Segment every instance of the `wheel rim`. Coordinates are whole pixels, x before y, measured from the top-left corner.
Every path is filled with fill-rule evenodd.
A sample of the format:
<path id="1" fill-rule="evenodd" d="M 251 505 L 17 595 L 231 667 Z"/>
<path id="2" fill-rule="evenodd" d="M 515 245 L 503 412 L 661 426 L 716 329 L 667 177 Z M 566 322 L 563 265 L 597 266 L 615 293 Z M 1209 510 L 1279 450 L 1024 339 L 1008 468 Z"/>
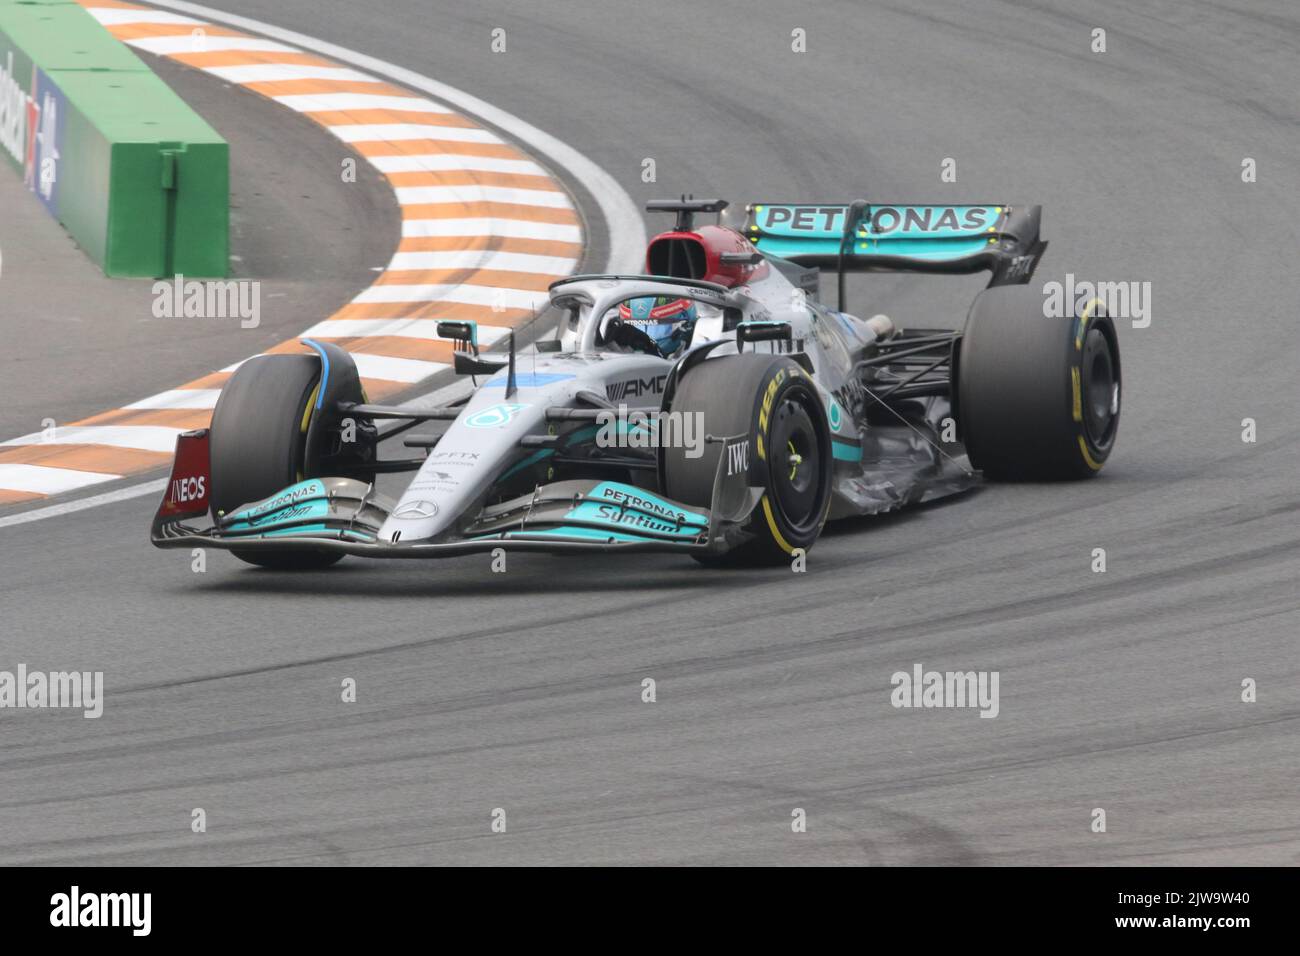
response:
<path id="1" fill-rule="evenodd" d="M 1109 341 L 1100 328 L 1089 329 L 1085 340 L 1081 363 L 1082 389 L 1081 399 L 1083 424 L 1088 438 L 1095 448 L 1105 448 L 1111 441 L 1120 404 L 1120 385 Z"/>
<path id="2" fill-rule="evenodd" d="M 771 482 L 776 504 L 787 524 L 795 531 L 802 531 L 820 521 L 823 503 L 821 445 L 816 424 L 799 395 L 788 395 L 780 401 L 773 413 L 773 422 L 770 433 Z"/>

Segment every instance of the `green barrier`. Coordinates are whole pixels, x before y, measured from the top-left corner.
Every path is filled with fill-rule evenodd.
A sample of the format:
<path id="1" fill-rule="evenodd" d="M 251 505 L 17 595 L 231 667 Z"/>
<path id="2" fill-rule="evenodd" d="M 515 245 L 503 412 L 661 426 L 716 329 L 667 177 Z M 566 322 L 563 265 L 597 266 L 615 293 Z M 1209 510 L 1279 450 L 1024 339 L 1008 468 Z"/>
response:
<path id="1" fill-rule="evenodd" d="M 0 153 L 85 250 L 110 276 L 167 277 L 180 273 L 196 277 L 226 277 L 229 263 L 229 145 L 136 57 L 80 6 L 60 0 L 0 0 Z"/>
<path id="2" fill-rule="evenodd" d="M 149 72 L 147 65 L 126 45 L 117 40 L 84 9 L 73 3 L 34 3 L 29 0 L 10 2 L 0 1 L 0 30 L 7 34 L 14 45 L 22 49 L 27 58 L 46 70 L 63 69 L 114 70 Z"/>

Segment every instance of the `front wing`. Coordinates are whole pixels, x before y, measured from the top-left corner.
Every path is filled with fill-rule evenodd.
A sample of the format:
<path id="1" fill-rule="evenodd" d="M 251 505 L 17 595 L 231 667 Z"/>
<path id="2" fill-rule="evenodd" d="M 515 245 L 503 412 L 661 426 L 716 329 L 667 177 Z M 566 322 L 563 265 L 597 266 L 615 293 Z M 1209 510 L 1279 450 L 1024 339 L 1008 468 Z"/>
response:
<path id="1" fill-rule="evenodd" d="M 745 485 L 742 476 L 726 476 L 725 456 L 720 456 L 709 509 L 687 506 L 632 485 L 595 479 L 567 481 L 538 486 L 531 494 L 486 507 L 457 524 L 457 532 L 430 540 L 381 539 L 380 532 L 395 503 L 365 482 L 347 478 L 312 478 L 226 514 L 210 516 L 207 430 L 179 435 L 173 474 L 151 529 L 151 543 L 160 548 L 210 547 L 244 551 L 320 551 L 381 558 L 431 558 L 505 550 L 546 552 L 627 551 L 727 552 L 746 538 L 743 526 L 760 499 L 763 490 Z"/>

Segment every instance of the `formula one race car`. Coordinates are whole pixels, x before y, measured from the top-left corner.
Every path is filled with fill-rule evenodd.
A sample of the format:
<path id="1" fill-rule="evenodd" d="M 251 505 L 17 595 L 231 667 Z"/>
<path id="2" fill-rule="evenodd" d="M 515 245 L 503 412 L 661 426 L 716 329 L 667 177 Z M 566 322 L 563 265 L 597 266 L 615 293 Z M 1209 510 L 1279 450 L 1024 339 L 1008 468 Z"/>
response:
<path id="1" fill-rule="evenodd" d="M 889 510 L 961 491 L 979 479 L 1076 479 L 1096 474 L 1113 449 L 1120 411 L 1120 362 L 1116 330 L 1095 299 L 1068 315 L 1045 317 L 1044 298 L 1026 286 L 1043 252 L 1039 206 L 979 205 L 755 204 L 740 228 L 693 224 L 696 214 L 723 212 L 722 200 L 651 202 L 648 209 L 676 213 L 676 226 L 649 243 L 645 276 L 576 276 L 553 283 L 549 300 L 560 316 L 555 338 L 537 342 L 526 363 L 517 359 L 512 334 L 505 354 L 480 353 L 474 322 L 439 321 L 438 335 L 456 341 L 455 368 L 477 384 L 470 398 L 449 407 L 380 406 L 366 401 L 352 357 L 338 346 L 304 339 L 310 354 L 258 356 L 241 365 L 223 389 L 209 429 L 180 435 L 171 483 L 152 526 L 152 542 L 163 548 L 219 547 L 253 564 L 276 568 L 319 568 L 348 555 L 418 559 L 504 549 L 558 552 L 664 550 L 688 553 L 703 561 L 774 562 L 815 544 L 825 520 Z M 973 272 L 991 271 L 961 330 L 899 329 L 884 315 L 865 320 L 843 312 L 846 271 Z M 383 461 L 378 444 L 422 422 L 446 422 L 441 433 L 404 439 L 421 457 Z M 376 491 L 376 475 L 416 472 L 396 501 Z M 838 309 L 818 301 L 822 269 L 838 271 Z"/>

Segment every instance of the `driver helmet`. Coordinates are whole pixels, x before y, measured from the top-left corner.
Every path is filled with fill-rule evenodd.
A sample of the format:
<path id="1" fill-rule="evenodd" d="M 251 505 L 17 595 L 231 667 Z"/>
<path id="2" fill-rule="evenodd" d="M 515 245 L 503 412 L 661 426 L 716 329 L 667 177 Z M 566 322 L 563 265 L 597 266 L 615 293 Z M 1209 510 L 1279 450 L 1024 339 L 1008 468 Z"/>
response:
<path id="1" fill-rule="evenodd" d="M 655 343 L 663 357 L 670 357 L 688 343 L 698 317 L 695 305 L 690 299 L 660 296 L 633 299 L 619 304 L 619 319 L 644 333 Z"/>

